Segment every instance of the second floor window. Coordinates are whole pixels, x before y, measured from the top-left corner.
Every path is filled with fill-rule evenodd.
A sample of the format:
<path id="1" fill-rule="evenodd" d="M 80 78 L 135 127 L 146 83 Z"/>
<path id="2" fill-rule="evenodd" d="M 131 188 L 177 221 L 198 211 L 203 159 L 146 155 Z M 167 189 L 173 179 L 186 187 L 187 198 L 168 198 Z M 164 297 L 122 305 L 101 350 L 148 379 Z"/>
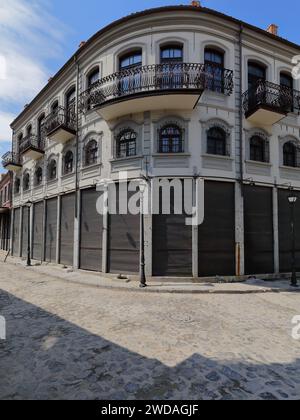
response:
<path id="1" fill-rule="evenodd" d="M 86 146 L 85 151 L 85 166 L 89 166 L 97 163 L 98 157 L 98 145 L 96 141 L 97 140 L 90 140 Z"/>
<path id="2" fill-rule="evenodd" d="M 265 140 L 262 138 L 258 136 L 253 136 L 250 140 L 250 160 L 260 162 L 267 162 L 266 152 L 265 147 Z"/>
<path id="3" fill-rule="evenodd" d="M 73 153 L 70 151 L 68 151 L 65 156 L 64 161 L 64 174 L 69 174 L 73 172 Z"/>
<path id="4" fill-rule="evenodd" d="M 57 164 L 55 159 L 53 159 L 49 162 L 48 169 L 48 179 L 51 180 L 55 180 L 57 177 Z"/>
<path id="5" fill-rule="evenodd" d="M 181 128 L 174 124 L 163 126 L 159 133 L 159 153 L 183 153 L 183 132 Z"/>
<path id="6" fill-rule="evenodd" d="M 225 132 L 222 128 L 217 127 L 213 127 L 208 131 L 207 136 L 207 153 L 209 154 L 222 156 L 226 156 L 226 140 L 227 136 Z"/>
<path id="7" fill-rule="evenodd" d="M 284 144 L 283 149 L 283 162 L 284 166 L 293 167 L 297 167 L 297 149 L 295 145 L 291 142 L 288 142 Z"/>
<path id="8" fill-rule="evenodd" d="M 27 173 L 24 175 L 23 182 L 23 190 L 25 191 L 29 191 L 30 187 L 30 175 L 31 174 Z"/>
<path id="9" fill-rule="evenodd" d="M 36 186 L 40 186 L 42 184 L 43 178 L 43 171 L 41 167 L 38 167 L 35 172 L 35 184 Z"/>
<path id="10" fill-rule="evenodd" d="M 116 152 L 116 157 L 119 158 L 123 158 L 127 157 L 136 156 L 137 152 L 137 137 L 136 133 L 132 130 L 124 130 L 124 131 L 120 133 L 117 139 Z"/>
<path id="11" fill-rule="evenodd" d="M 16 178 L 15 181 L 14 186 L 14 190 L 15 194 L 19 194 L 20 192 L 21 187 L 21 183 L 20 178 Z"/>

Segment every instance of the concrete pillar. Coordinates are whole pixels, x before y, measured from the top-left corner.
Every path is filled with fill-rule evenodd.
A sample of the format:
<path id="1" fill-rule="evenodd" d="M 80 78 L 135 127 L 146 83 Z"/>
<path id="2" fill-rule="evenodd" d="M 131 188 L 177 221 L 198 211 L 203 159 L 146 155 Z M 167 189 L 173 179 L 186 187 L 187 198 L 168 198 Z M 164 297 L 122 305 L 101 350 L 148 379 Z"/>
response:
<path id="1" fill-rule="evenodd" d="M 279 232 L 278 211 L 278 191 L 277 187 L 274 187 L 273 190 L 273 232 L 274 238 L 273 236 L 274 248 L 274 270 L 276 274 L 279 274 L 280 269 L 279 258 L 280 260 L 279 251 Z"/>
<path id="2" fill-rule="evenodd" d="M 31 258 L 33 258 L 33 237 L 34 231 L 33 227 L 34 217 L 34 204 L 32 204 L 29 209 L 30 215 L 30 242 Z"/>
<path id="3" fill-rule="evenodd" d="M 24 208 L 20 207 L 20 212 L 19 227 L 20 227 L 19 234 L 19 255 L 17 256 L 21 257 L 22 253 L 22 244 L 23 222 L 23 209 Z"/>
<path id="4" fill-rule="evenodd" d="M 44 198 L 43 219 L 43 229 L 42 246 L 42 262 L 44 262 L 46 258 L 46 208 L 47 202 Z"/>
<path id="5" fill-rule="evenodd" d="M 102 248 L 102 272 L 107 274 L 108 270 L 108 236 L 109 220 L 109 216 L 107 211 L 103 211 L 103 227 Z M 108 190 L 108 186 L 104 186 L 104 194 L 108 194 L 109 188 Z"/>
<path id="6" fill-rule="evenodd" d="M 56 263 L 59 264 L 60 262 L 60 234 L 61 216 L 61 197 L 59 194 L 58 198 L 57 207 L 57 224 L 56 247 Z"/>
<path id="7" fill-rule="evenodd" d="M 148 208 L 146 213 L 144 217 L 144 225 L 145 255 L 145 271 L 146 277 L 151 277 L 152 275 L 152 220 L 153 220 L 151 212 L 151 198 L 152 194 L 151 190 L 151 186 L 149 183 L 148 192 Z M 145 194 L 146 196 L 147 191 L 146 189 Z"/>
<path id="8" fill-rule="evenodd" d="M 9 247 L 10 253 L 12 256 L 13 250 L 13 230 L 14 226 L 15 212 L 13 208 L 11 211 L 11 217 L 10 230 L 10 234 Z"/>
<path id="9" fill-rule="evenodd" d="M 242 188 L 241 184 L 237 182 L 235 185 L 235 226 L 236 248 L 236 276 L 243 276 L 245 273 L 245 263 L 244 240 L 244 202 L 242 194 Z"/>
<path id="10" fill-rule="evenodd" d="M 79 190 L 77 194 L 75 192 L 75 200 L 77 200 L 77 218 L 75 214 L 74 227 L 74 246 L 73 265 L 74 269 L 79 269 L 80 261 L 79 253 L 80 241 L 80 232 L 81 212 L 81 191 Z"/>
<path id="11" fill-rule="evenodd" d="M 194 279 L 199 277 L 199 240 L 198 242 L 199 234 L 199 226 L 192 226 L 192 257 L 193 275 Z M 196 192 L 197 187 L 196 182 L 198 181 L 193 181 L 193 206 L 196 207 L 198 206 L 197 199 L 197 190 Z M 202 200 L 206 199 L 203 195 Z"/>

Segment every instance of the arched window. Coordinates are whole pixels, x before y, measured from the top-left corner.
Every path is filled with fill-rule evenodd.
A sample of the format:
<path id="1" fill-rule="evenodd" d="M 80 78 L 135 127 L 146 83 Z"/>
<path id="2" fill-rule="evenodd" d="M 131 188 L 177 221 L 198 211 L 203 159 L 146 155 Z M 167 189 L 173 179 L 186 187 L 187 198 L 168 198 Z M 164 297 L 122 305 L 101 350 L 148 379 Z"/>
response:
<path id="1" fill-rule="evenodd" d="M 32 135 L 32 125 L 31 124 L 27 127 L 26 132 L 26 136 L 29 137 Z"/>
<path id="2" fill-rule="evenodd" d="M 68 151 L 65 155 L 64 160 L 64 174 L 68 174 L 73 172 L 73 153 L 72 151 Z"/>
<path id="3" fill-rule="evenodd" d="M 161 72 L 157 77 L 157 82 L 159 85 L 160 89 L 170 89 L 181 88 L 183 84 L 184 79 L 182 66 L 183 60 L 183 45 L 171 45 L 173 44 L 161 47 L 160 52 L 160 61 L 162 65 Z"/>
<path id="4" fill-rule="evenodd" d="M 29 173 L 25 173 L 23 179 L 23 189 L 24 191 L 28 191 L 30 188 L 30 175 Z"/>
<path id="5" fill-rule="evenodd" d="M 265 66 L 262 65 L 255 62 L 250 61 L 248 64 L 248 84 L 249 89 L 254 88 L 258 84 L 256 83 L 260 80 L 266 81 L 266 70 Z"/>
<path id="6" fill-rule="evenodd" d="M 181 128 L 174 124 L 164 126 L 160 131 L 159 136 L 159 153 L 183 153 L 183 132 Z"/>
<path id="7" fill-rule="evenodd" d="M 48 165 L 48 179 L 51 180 L 55 180 L 57 177 L 57 163 L 55 159 L 51 159 Z"/>
<path id="8" fill-rule="evenodd" d="M 21 187 L 21 183 L 20 178 L 16 178 L 15 181 L 14 186 L 14 190 L 15 194 L 19 194 L 20 192 Z"/>
<path id="9" fill-rule="evenodd" d="M 142 65 L 142 50 L 136 50 L 121 56 L 119 60 L 119 70 L 130 69 L 138 67 Z"/>
<path id="10" fill-rule="evenodd" d="M 294 110 L 294 81 L 292 76 L 291 75 L 281 71 L 280 75 L 281 97 L 281 101 L 283 108 L 284 108 L 289 112 L 293 112 Z"/>
<path id="11" fill-rule="evenodd" d="M 39 145 L 43 145 L 42 144 L 44 140 L 44 130 L 43 125 L 45 117 L 45 114 L 42 114 L 38 119 L 38 126 L 37 133 Z"/>
<path id="12" fill-rule="evenodd" d="M 160 60 L 161 64 L 170 63 L 182 63 L 183 61 L 183 47 L 184 46 L 180 45 L 170 44 L 172 45 L 168 45 L 161 47 L 160 52 Z"/>
<path id="13" fill-rule="evenodd" d="M 141 78 L 142 76 L 140 72 L 133 71 L 142 66 L 142 50 L 136 50 L 124 55 L 120 57 L 119 64 L 119 70 L 124 72 L 123 76 L 120 78 L 119 87 L 119 91 L 120 95 L 125 95 L 136 91 L 140 89 L 141 85 Z"/>
<path id="14" fill-rule="evenodd" d="M 223 93 L 224 91 L 224 53 L 216 49 L 210 48 L 205 48 L 205 66 L 206 84 L 206 88 L 212 91 Z"/>
<path id="15" fill-rule="evenodd" d="M 92 165 L 97 163 L 98 157 L 98 145 L 96 140 L 90 140 L 86 146 L 85 149 L 85 165 L 88 166 Z"/>
<path id="16" fill-rule="evenodd" d="M 22 144 L 23 140 L 23 134 L 21 134 L 23 133 L 19 134 L 18 138 L 18 142 L 19 146 Z"/>
<path id="17" fill-rule="evenodd" d="M 217 127 L 213 127 L 208 130 L 207 137 L 207 154 L 226 156 L 226 136 L 227 138 L 226 132 L 221 128 Z"/>
<path id="18" fill-rule="evenodd" d="M 128 129 L 121 132 L 118 137 L 117 140 L 116 154 L 117 158 L 123 158 L 127 157 L 136 156 L 137 152 L 137 135 L 133 130 L 129 129 Z"/>
<path id="19" fill-rule="evenodd" d="M 99 80 L 100 74 L 99 67 L 98 67 L 94 69 L 88 74 L 87 80 L 87 84 L 89 88 L 90 87 L 95 84 Z"/>
<path id="20" fill-rule="evenodd" d="M 261 162 L 265 162 L 267 161 L 266 154 L 265 145 L 265 141 L 262 137 L 255 135 L 257 136 L 253 136 L 250 140 L 250 160 L 255 161 Z"/>
<path id="21" fill-rule="evenodd" d="M 54 115 L 56 115 L 58 111 L 59 106 L 59 102 L 57 101 L 56 101 L 52 104 L 51 109 L 51 113 Z"/>
<path id="22" fill-rule="evenodd" d="M 284 144 L 283 149 L 283 162 L 284 166 L 292 167 L 296 167 L 297 165 L 297 150 L 295 145 L 291 142 L 288 142 Z"/>
<path id="23" fill-rule="evenodd" d="M 40 186 L 42 184 L 43 178 L 43 171 L 41 167 L 38 167 L 35 172 L 35 184 L 36 186 Z"/>
<path id="24" fill-rule="evenodd" d="M 66 95 L 66 102 L 65 100 L 66 106 L 66 120 L 67 124 L 69 124 L 73 125 L 75 121 L 75 117 L 76 99 L 76 88 L 74 87 L 72 87 L 68 92 Z"/>

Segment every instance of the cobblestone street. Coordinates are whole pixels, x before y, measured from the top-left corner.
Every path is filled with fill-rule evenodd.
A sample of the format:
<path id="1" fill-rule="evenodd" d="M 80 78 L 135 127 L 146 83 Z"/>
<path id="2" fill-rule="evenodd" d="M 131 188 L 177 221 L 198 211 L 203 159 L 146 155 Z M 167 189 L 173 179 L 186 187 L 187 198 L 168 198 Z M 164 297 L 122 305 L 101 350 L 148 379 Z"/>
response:
<path id="1" fill-rule="evenodd" d="M 0 315 L 7 319 L 7 341 L 0 341 L 0 399 L 236 399 L 300 399 L 300 342 L 292 338 L 292 318 L 300 313 L 300 293 L 280 293 L 237 295 L 148 294 L 97 289 L 92 287 L 72 284 L 13 265 L 0 263 Z"/>

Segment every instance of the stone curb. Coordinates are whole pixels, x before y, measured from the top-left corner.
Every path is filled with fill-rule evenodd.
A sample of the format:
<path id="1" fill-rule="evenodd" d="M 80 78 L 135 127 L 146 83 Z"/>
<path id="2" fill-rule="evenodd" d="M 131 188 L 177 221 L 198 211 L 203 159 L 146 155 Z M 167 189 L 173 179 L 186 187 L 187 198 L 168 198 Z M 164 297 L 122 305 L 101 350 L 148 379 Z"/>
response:
<path id="1" fill-rule="evenodd" d="M 294 289 L 289 287 L 280 288 L 264 287 L 257 285 L 252 285 L 254 286 L 243 284 L 246 290 L 236 289 L 229 290 L 223 289 L 220 290 L 216 289 L 199 289 L 200 285 L 196 288 L 191 286 L 191 283 L 181 285 L 181 288 L 174 288 L 165 284 L 161 285 L 149 284 L 147 288 L 141 289 L 137 282 L 131 281 L 121 284 L 123 285 L 117 284 L 118 280 L 111 280 L 111 284 L 101 284 L 97 283 L 97 280 L 91 280 L 69 279 L 55 274 L 42 271 L 41 274 L 66 283 L 80 285 L 105 290 L 112 290 L 125 292 L 161 294 L 178 294 L 199 295 L 203 294 L 208 295 L 236 295 L 282 293 L 300 293 L 300 289 Z M 39 273 L 38 266 L 26 267 L 15 261 L 7 261 L 6 264 L 22 267 L 35 273 Z M 240 283 L 233 283 L 237 287 Z"/>

